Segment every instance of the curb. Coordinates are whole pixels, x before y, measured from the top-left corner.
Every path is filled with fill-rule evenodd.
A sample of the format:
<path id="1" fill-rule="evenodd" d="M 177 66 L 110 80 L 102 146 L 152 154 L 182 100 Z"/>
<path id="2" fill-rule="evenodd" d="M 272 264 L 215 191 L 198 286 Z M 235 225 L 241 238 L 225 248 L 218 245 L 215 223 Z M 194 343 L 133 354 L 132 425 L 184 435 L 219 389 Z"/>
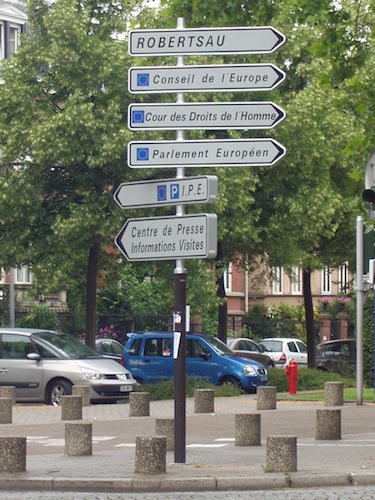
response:
<path id="1" fill-rule="evenodd" d="M 15 476 L 0 479 L 0 491 L 67 491 L 128 493 L 145 492 L 178 492 L 209 491 L 228 491 L 261 490 L 328 487 L 363 486 L 375 485 L 375 474 L 368 474 L 358 475 L 347 473 L 338 476 L 326 475 L 315 475 L 280 473 L 265 473 L 264 477 L 242 477 L 223 478 L 218 476 L 199 478 L 194 477 L 180 478 L 169 478 L 165 475 L 158 475 L 152 478 L 148 476 L 136 478 L 114 478 L 98 479 L 58 477 L 54 478 L 22 478 Z"/>

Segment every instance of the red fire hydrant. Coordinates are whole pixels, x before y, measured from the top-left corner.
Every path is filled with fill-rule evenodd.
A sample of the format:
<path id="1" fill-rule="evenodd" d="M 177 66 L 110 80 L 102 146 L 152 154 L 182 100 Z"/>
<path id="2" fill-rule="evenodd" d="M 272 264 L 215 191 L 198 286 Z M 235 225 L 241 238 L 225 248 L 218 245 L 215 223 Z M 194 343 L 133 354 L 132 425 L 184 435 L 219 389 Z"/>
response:
<path id="1" fill-rule="evenodd" d="M 296 361 L 292 359 L 287 366 L 285 370 L 285 374 L 288 376 L 289 380 L 289 393 L 292 394 L 296 394 L 297 390 L 298 369 L 298 365 Z"/>

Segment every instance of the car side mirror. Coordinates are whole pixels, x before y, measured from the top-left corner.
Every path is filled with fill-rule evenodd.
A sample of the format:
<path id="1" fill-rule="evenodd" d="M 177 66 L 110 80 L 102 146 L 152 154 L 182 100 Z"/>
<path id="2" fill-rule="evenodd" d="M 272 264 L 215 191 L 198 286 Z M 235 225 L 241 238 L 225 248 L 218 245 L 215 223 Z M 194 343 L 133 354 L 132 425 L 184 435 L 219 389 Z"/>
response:
<path id="1" fill-rule="evenodd" d="M 209 360 L 211 356 L 209 352 L 204 352 L 200 354 L 200 357 L 204 360 L 206 361 Z"/>
<path id="2" fill-rule="evenodd" d="M 37 361 L 39 361 L 41 358 L 40 354 L 33 352 L 28 354 L 27 355 L 27 359 Z"/>

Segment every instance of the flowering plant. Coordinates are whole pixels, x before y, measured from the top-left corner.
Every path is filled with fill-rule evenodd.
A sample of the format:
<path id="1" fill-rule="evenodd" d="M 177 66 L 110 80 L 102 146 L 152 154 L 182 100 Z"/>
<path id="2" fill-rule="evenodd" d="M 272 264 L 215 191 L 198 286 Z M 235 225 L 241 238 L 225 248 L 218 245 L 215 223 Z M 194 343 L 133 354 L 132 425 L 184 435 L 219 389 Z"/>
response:
<path id="1" fill-rule="evenodd" d="M 119 340 L 119 335 L 115 332 L 115 327 L 112 323 L 112 325 L 104 327 L 99 329 L 97 334 L 95 335 L 95 339 L 104 338 Z M 85 339 L 86 333 L 83 333 L 79 334 L 79 339 L 82 341 L 86 340 Z"/>
<path id="2" fill-rule="evenodd" d="M 337 297 L 336 301 L 337 300 L 340 303 L 347 303 L 351 302 L 351 298 L 350 297 L 342 296 L 341 297 Z"/>
<path id="3" fill-rule="evenodd" d="M 323 303 L 327 304 L 332 302 L 332 298 L 329 296 L 323 296 L 321 299 L 322 303 Z"/>

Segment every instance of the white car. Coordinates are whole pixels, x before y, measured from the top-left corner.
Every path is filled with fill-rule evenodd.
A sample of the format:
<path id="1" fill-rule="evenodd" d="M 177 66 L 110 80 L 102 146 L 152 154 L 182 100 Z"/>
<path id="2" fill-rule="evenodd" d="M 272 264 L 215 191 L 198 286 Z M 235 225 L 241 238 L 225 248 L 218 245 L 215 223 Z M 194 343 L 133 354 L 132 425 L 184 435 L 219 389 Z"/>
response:
<path id="1" fill-rule="evenodd" d="M 265 349 L 267 354 L 273 358 L 276 367 L 285 368 L 292 359 L 297 362 L 298 365 L 307 366 L 308 360 L 307 346 L 303 341 L 293 338 L 267 338 L 258 343 Z"/>

